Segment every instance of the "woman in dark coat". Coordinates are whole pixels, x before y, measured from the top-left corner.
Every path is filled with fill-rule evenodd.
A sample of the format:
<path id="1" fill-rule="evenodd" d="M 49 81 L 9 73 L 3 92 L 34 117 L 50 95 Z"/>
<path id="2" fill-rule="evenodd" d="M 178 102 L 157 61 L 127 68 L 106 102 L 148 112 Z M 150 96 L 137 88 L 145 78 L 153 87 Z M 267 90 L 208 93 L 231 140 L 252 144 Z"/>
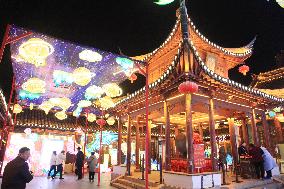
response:
<path id="1" fill-rule="evenodd" d="M 77 148 L 78 152 L 76 156 L 76 161 L 75 165 L 77 170 L 78 180 L 82 179 L 82 170 L 84 163 L 84 156 L 83 152 L 82 152 L 80 147 Z"/>
<path id="2" fill-rule="evenodd" d="M 25 189 L 26 187 L 26 183 L 29 183 L 33 178 L 32 172 L 29 171 L 29 169 L 28 165 L 26 161 L 29 159 L 30 155 L 30 149 L 26 147 L 24 147 L 19 150 L 19 155 L 13 160 L 9 162 L 6 166 L 4 170 L 2 182 L 1 189 Z"/>

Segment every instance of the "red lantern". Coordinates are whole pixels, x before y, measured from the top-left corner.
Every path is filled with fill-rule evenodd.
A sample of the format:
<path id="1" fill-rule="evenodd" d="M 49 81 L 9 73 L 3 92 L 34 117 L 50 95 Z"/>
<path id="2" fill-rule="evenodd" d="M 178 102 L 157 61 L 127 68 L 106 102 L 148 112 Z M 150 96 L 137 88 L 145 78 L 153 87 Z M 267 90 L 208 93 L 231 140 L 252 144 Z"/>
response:
<path id="1" fill-rule="evenodd" d="M 104 126 L 106 123 L 107 122 L 103 119 L 100 119 L 96 120 L 96 123 L 101 126 Z"/>
<path id="2" fill-rule="evenodd" d="M 137 81 L 137 77 L 136 74 L 132 73 L 134 74 L 131 74 L 131 76 L 129 78 L 132 84 L 136 79 Z"/>
<path id="3" fill-rule="evenodd" d="M 195 83 L 190 81 L 186 81 L 182 83 L 181 83 L 178 88 L 179 92 L 185 94 L 193 93 L 198 92 L 198 85 Z"/>
<path id="4" fill-rule="evenodd" d="M 250 69 L 249 66 L 245 65 L 243 65 L 239 67 L 239 72 L 243 74 L 244 75 L 246 75 L 247 71 L 248 73 Z"/>

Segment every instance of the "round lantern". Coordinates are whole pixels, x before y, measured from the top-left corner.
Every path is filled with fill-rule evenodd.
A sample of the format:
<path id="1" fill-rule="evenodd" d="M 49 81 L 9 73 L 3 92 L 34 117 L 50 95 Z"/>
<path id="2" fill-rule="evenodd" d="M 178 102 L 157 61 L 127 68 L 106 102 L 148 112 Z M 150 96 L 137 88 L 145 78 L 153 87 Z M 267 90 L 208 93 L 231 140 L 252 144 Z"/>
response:
<path id="1" fill-rule="evenodd" d="M 92 113 L 89 113 L 87 118 L 89 122 L 92 122 L 96 120 L 96 115 Z"/>
<path id="2" fill-rule="evenodd" d="M 132 84 L 136 79 L 137 81 L 137 75 L 133 73 L 132 75 L 131 73 L 131 77 L 130 75 L 129 79 L 131 82 Z"/>
<path id="3" fill-rule="evenodd" d="M 178 88 L 179 92 L 185 94 L 193 93 L 198 92 L 198 85 L 195 83 L 190 81 L 186 81 L 182 83 L 181 83 Z"/>
<path id="4" fill-rule="evenodd" d="M 96 120 L 96 123 L 101 126 L 104 126 L 106 123 L 107 122 L 103 119 L 100 119 Z"/>
<path id="5" fill-rule="evenodd" d="M 33 110 L 34 104 L 32 103 L 30 103 L 30 110 Z"/>
<path id="6" fill-rule="evenodd" d="M 19 104 L 15 104 L 13 108 L 13 113 L 17 114 L 21 112 L 22 112 L 22 108 Z"/>
<path id="7" fill-rule="evenodd" d="M 115 121 L 115 118 L 113 117 L 109 117 L 107 120 L 108 125 L 114 125 Z"/>
<path id="8" fill-rule="evenodd" d="M 244 75 L 246 75 L 247 71 L 248 73 L 250 69 L 249 66 L 245 65 L 243 65 L 239 67 L 239 72 L 243 74 Z"/>
<path id="9" fill-rule="evenodd" d="M 275 118 L 276 114 L 274 111 L 271 111 L 267 114 L 269 114 L 269 117 L 273 118 L 274 116 Z"/>
<path id="10" fill-rule="evenodd" d="M 24 131 L 26 135 L 30 135 L 32 131 L 31 128 L 26 128 Z"/>

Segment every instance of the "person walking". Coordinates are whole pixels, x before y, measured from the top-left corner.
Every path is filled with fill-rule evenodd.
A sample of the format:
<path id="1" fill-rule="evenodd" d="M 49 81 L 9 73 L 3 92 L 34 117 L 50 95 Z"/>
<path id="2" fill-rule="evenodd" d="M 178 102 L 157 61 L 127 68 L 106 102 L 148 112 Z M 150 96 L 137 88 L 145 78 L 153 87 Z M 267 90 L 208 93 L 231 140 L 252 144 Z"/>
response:
<path id="1" fill-rule="evenodd" d="M 80 147 L 77 148 L 78 152 L 76 155 L 76 161 L 75 165 L 77 170 L 78 180 L 82 179 L 82 170 L 84 163 L 84 156 L 83 152 L 82 152 Z"/>
<path id="2" fill-rule="evenodd" d="M 277 165 L 271 154 L 269 152 L 265 147 L 260 147 L 264 153 L 263 154 L 262 156 L 264 160 L 264 170 L 266 171 L 266 175 L 265 179 L 271 179 L 272 175 L 272 169 L 275 167 L 277 167 Z"/>
<path id="3" fill-rule="evenodd" d="M 90 182 L 94 182 L 95 171 L 97 163 L 97 158 L 95 156 L 95 152 L 91 152 L 91 156 L 89 157 L 87 161 L 88 165 L 89 173 L 89 180 Z"/>
<path id="4" fill-rule="evenodd" d="M 53 180 L 58 172 L 60 173 L 60 178 L 58 179 L 65 179 L 62 177 L 63 167 L 63 163 L 66 159 L 65 151 L 63 149 L 60 154 L 59 153 L 56 159 L 56 173 L 55 171 L 53 177 L 52 175 Z"/>
<path id="5" fill-rule="evenodd" d="M 29 183 L 33 178 L 33 174 L 29 169 L 28 163 L 26 161 L 29 159 L 30 155 L 30 149 L 26 147 L 24 147 L 19 150 L 19 152 L 18 156 L 7 164 L 4 170 L 2 182 L 1 187 L 1 189 L 25 189 L 26 187 L 26 183 Z"/>
<path id="6" fill-rule="evenodd" d="M 249 155 L 253 157 L 252 158 L 251 161 L 255 168 L 255 171 L 258 179 L 264 179 L 264 161 L 262 156 L 264 153 L 261 148 L 256 146 L 253 144 L 249 144 Z"/>
<path id="7" fill-rule="evenodd" d="M 53 151 L 50 162 L 50 169 L 48 173 L 48 178 L 50 178 L 51 174 L 52 170 L 53 171 L 53 175 L 56 171 L 56 163 L 57 155 L 56 151 Z"/>

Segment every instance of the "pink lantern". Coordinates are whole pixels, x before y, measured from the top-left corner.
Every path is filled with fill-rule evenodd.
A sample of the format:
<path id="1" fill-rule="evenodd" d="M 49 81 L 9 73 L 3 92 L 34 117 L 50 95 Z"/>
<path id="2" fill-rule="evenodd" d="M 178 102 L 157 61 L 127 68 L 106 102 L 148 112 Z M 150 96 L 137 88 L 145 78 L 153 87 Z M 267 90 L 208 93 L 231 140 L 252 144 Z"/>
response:
<path id="1" fill-rule="evenodd" d="M 107 122 L 103 119 L 100 119 L 96 120 L 96 123 L 101 126 L 104 126 L 106 123 Z"/>
<path id="2" fill-rule="evenodd" d="M 198 85 L 195 83 L 190 81 L 186 81 L 182 83 L 181 83 L 178 88 L 179 92 L 185 94 L 193 93 L 198 92 Z"/>
<path id="3" fill-rule="evenodd" d="M 245 65 L 243 65 L 239 67 L 239 72 L 243 74 L 244 75 L 246 75 L 247 71 L 248 73 L 250 69 L 249 66 Z"/>

